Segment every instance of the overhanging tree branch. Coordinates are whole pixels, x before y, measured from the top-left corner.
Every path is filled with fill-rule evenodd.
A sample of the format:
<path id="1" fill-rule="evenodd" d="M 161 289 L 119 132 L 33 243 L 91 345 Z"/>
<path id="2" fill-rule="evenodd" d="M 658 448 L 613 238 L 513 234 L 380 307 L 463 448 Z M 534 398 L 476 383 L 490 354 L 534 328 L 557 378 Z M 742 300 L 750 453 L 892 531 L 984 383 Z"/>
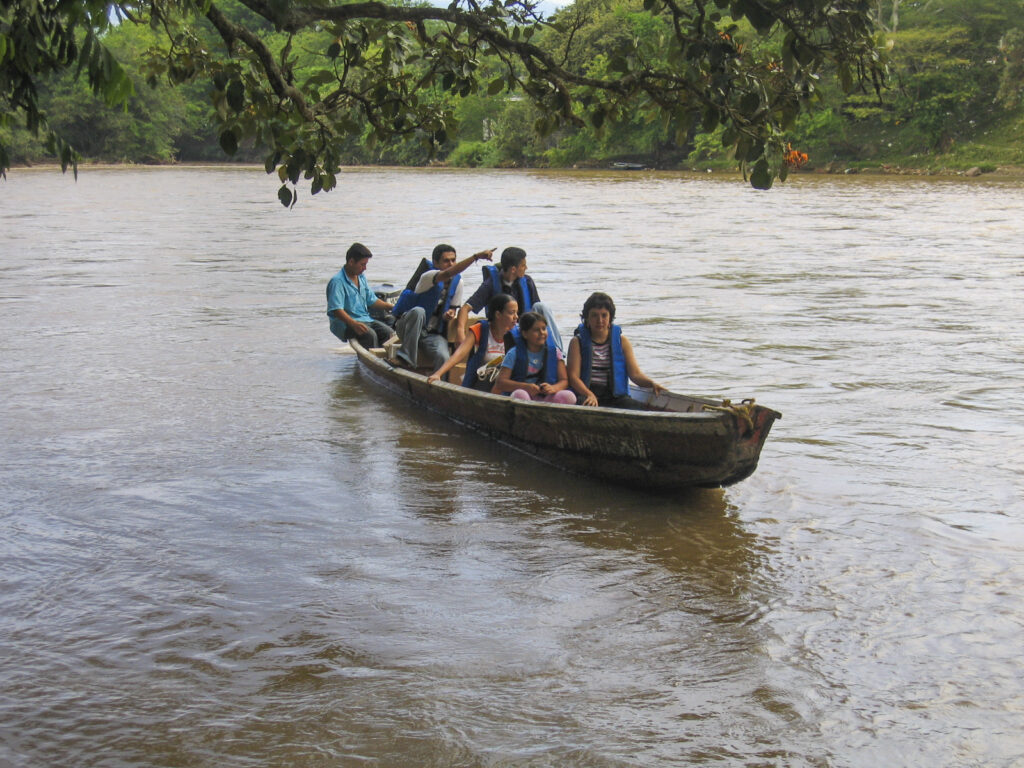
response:
<path id="1" fill-rule="evenodd" d="M 708 131 L 723 125 L 723 143 L 734 146 L 739 163 L 753 165 L 755 186 L 769 186 L 776 175 L 784 175 L 780 134 L 812 94 L 818 75 L 833 66 L 848 87 L 855 78 L 877 84 L 884 68 L 872 41 L 871 5 L 862 0 L 616 0 L 624 19 L 661 30 L 661 43 L 617 28 L 607 42 L 589 42 L 601 53 L 600 66 L 577 47 L 586 13 L 569 8 L 550 20 L 541 20 L 533 0 L 456 0 L 447 7 L 393 5 L 386 2 L 325 3 L 284 0 L 239 0 L 245 12 L 232 10 L 225 0 L 120 0 L 117 7 L 125 23 L 156 21 L 165 28 L 166 44 L 152 52 L 150 76 L 167 75 L 174 82 L 203 78 L 212 84 L 211 96 L 223 148 L 230 154 L 245 140 L 267 149 L 267 169 L 294 186 L 305 176 L 314 192 L 333 188 L 339 166 L 336 145 L 352 135 L 372 142 L 413 135 L 433 150 L 455 130 L 452 100 L 482 91 L 495 95 L 503 88 L 516 89 L 535 103 L 541 132 L 588 119 L 596 126 L 640 112 L 684 128 L 698 122 Z M 26 29 L 38 51 L 17 49 L 0 60 L 0 104 L 21 113 L 31 125 L 42 125 L 35 86 L 37 79 L 65 68 L 84 67 L 92 84 L 113 100 L 126 98 L 124 74 L 105 53 L 99 35 L 109 22 L 105 0 L 65 0 L 56 4 L 24 0 L 4 0 L 19 35 L 0 25 L 0 42 L 19 39 Z M 80 38 L 89 50 L 68 54 Z M 9 164 L 0 146 L 0 174 Z M 279 32 L 268 35 L 262 19 Z"/>
<path id="2" fill-rule="evenodd" d="M 290 100 L 306 121 L 315 122 L 315 115 L 302 93 L 290 83 L 267 45 L 258 37 L 248 30 L 229 21 L 212 1 L 206 12 L 206 17 L 216 29 L 230 50 L 236 42 L 241 41 L 254 53 L 267 77 L 268 83 L 279 98 Z"/>

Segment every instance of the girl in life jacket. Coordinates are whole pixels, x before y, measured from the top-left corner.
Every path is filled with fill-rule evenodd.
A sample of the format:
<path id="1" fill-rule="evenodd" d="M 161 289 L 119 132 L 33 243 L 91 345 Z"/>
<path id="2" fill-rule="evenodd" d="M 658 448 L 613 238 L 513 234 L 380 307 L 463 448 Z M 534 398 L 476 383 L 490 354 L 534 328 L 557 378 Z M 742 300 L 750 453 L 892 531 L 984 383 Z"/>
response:
<path id="1" fill-rule="evenodd" d="M 525 312 L 519 319 L 519 333 L 515 338 L 515 346 L 506 353 L 492 391 L 497 394 L 510 393 L 512 398 L 574 405 L 577 397 L 568 387 L 568 377 L 562 355 L 548 334 L 547 324 L 543 316 L 535 312 Z"/>
<path id="2" fill-rule="evenodd" d="M 643 409 L 643 404 L 629 396 L 629 381 L 660 394 L 665 389 L 642 372 L 636 361 L 631 345 L 619 326 L 613 324 L 616 309 L 613 300 L 605 293 L 595 292 L 586 300 L 581 313 L 582 321 L 569 345 L 567 364 L 568 381 L 578 397 L 578 403 L 583 405 L 633 409 Z"/>
<path id="3" fill-rule="evenodd" d="M 502 293 L 494 296 L 488 302 L 485 315 L 486 319 L 470 327 L 463 341 L 440 368 L 428 377 L 428 381 L 432 383 L 442 378 L 450 370 L 462 362 L 466 361 L 466 373 L 462 382 L 463 386 L 490 392 L 494 383 L 487 379 L 481 380 L 477 373 L 480 368 L 503 356 L 515 343 L 511 332 L 518 320 L 518 304 L 510 295 Z"/>

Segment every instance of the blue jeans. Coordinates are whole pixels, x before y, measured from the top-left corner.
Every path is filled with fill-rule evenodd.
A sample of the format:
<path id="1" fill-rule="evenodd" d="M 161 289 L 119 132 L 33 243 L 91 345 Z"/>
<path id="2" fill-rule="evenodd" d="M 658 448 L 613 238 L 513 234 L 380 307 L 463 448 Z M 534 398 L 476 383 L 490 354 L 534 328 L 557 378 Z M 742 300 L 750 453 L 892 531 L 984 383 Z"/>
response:
<path id="1" fill-rule="evenodd" d="M 423 364 L 434 372 L 450 358 L 450 351 L 447 339 L 438 333 L 424 330 L 427 318 L 423 307 L 414 307 L 402 315 L 397 321 L 395 327 L 402 342 L 398 354 L 414 368 L 420 366 L 420 357 L 425 358 Z"/>

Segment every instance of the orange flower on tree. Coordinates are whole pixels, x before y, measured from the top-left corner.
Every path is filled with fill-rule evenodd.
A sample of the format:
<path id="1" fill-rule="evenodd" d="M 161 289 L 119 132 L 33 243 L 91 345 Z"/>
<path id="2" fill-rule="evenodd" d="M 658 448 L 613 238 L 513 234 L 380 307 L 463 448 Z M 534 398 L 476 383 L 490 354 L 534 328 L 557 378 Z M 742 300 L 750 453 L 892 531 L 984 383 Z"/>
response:
<path id="1" fill-rule="evenodd" d="M 787 143 L 787 150 L 784 156 L 784 160 L 791 169 L 798 169 L 808 162 L 809 158 L 807 154 L 794 149 L 793 149 L 791 144 Z"/>

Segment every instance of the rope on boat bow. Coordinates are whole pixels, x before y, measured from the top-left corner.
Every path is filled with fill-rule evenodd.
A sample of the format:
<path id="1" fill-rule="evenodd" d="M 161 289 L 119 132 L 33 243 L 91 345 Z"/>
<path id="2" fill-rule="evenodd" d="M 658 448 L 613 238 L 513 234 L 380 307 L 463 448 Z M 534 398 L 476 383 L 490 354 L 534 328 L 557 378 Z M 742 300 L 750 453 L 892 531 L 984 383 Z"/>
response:
<path id="1" fill-rule="evenodd" d="M 721 406 L 706 405 L 702 406 L 704 411 L 716 411 L 720 412 L 731 413 L 745 423 L 751 433 L 754 429 L 753 414 L 755 406 L 755 398 L 748 398 L 743 400 L 737 405 L 732 404 L 731 400 L 727 399 L 723 399 Z"/>

